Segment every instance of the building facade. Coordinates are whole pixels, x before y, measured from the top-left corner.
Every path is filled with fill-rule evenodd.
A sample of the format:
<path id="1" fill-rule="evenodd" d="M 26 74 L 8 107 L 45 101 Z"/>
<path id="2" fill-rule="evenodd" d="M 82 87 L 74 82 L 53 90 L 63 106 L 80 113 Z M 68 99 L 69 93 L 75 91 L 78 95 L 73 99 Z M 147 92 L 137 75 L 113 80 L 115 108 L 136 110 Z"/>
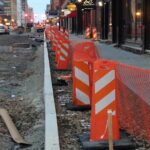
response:
<path id="1" fill-rule="evenodd" d="M 4 13 L 4 0 L 0 0 L 0 15 L 3 15 Z"/>
<path id="2" fill-rule="evenodd" d="M 62 3 L 59 2 L 61 6 L 59 7 L 62 9 L 66 9 L 68 4 L 70 3 L 70 2 L 75 4 L 77 8 L 76 11 L 76 15 L 74 18 L 69 15 L 68 16 L 61 19 L 61 25 L 67 27 L 65 28 L 70 28 L 70 25 L 68 25 L 68 22 L 71 22 L 71 29 L 75 32 L 79 34 L 83 34 L 85 31 L 87 27 L 96 27 L 99 38 L 110 42 L 115 43 L 119 46 L 126 46 L 138 49 L 141 53 L 145 52 L 148 49 L 150 49 L 150 10 L 150 0 L 84 0 L 76 1 L 70 0 L 66 0 Z"/>
<path id="3" fill-rule="evenodd" d="M 102 5 L 97 7 L 97 13 L 101 14 L 97 16 L 97 29 L 100 33 L 101 37 L 101 39 L 107 40 L 117 44 L 121 46 L 122 45 L 135 48 L 140 50 L 140 51 L 145 53 L 146 49 L 150 49 L 150 27 L 149 29 L 150 23 L 150 1 L 148 0 L 102 0 Z"/>
<path id="4" fill-rule="evenodd" d="M 4 10 L 4 0 L 0 0 L 0 22 L 1 24 L 3 20 Z"/>
<path id="5" fill-rule="evenodd" d="M 23 13 L 21 0 L 17 0 L 17 25 L 20 26 L 22 25 L 23 19 Z"/>

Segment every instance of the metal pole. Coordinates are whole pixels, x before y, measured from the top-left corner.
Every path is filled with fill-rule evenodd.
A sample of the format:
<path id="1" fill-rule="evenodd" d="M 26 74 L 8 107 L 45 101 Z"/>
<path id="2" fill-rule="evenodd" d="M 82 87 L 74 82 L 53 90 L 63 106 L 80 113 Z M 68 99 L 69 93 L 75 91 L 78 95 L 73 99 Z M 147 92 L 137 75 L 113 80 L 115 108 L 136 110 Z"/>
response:
<path id="1" fill-rule="evenodd" d="M 112 110 L 108 110 L 108 127 L 109 141 L 109 150 L 113 150 L 113 136 L 112 123 Z"/>
<path id="2" fill-rule="evenodd" d="M 104 40 L 105 38 L 105 33 L 106 35 L 105 31 L 106 27 L 105 29 L 105 5 L 106 3 L 104 1 Z"/>

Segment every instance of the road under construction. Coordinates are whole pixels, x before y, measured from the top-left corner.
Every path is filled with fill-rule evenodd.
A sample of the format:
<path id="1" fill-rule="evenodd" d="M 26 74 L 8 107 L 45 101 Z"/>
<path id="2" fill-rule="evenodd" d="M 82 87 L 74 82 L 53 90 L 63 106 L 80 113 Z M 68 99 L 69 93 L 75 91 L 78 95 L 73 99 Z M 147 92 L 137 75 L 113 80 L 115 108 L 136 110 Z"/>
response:
<path id="1" fill-rule="evenodd" d="M 45 32 L 47 40 L 50 65 L 51 69 L 52 79 L 58 123 L 60 149 L 66 150 L 67 149 L 140 149 L 143 139 L 147 144 L 142 146 L 144 149 L 148 149 L 149 134 L 149 129 L 147 128 L 149 120 L 147 115 L 149 111 L 149 94 L 148 90 L 150 84 L 149 54 L 143 55 L 132 54 L 131 52 L 126 52 L 122 50 L 119 52 L 120 49 L 115 48 L 114 53 L 116 52 L 116 57 L 111 57 L 114 48 L 111 45 L 100 44 L 94 39 L 86 39 L 86 36 L 69 35 L 68 30 L 64 31 L 56 26 L 52 26 L 47 28 Z M 138 58 L 141 58 L 144 62 L 139 63 Z M 121 61 L 123 54 L 125 58 Z M 130 60 L 135 57 L 135 60 Z M 103 50 L 100 50 L 102 46 Z"/>
<path id="2" fill-rule="evenodd" d="M 150 54 L 134 54 L 117 48 L 110 44 L 106 44 L 96 39 L 88 39 L 80 35 L 69 34 L 67 30 L 60 29 L 56 26 L 50 26 L 45 29 L 45 35 L 42 33 L 25 33 L 21 35 L 16 34 L 10 35 L 2 35 L 0 38 L 0 97 L 0 145 L 2 150 L 17 149 L 34 150 L 32 149 L 59 150 L 107 149 L 148 150 L 150 147 L 150 132 L 149 128 L 150 116 L 150 96 L 149 92 L 150 88 Z"/>

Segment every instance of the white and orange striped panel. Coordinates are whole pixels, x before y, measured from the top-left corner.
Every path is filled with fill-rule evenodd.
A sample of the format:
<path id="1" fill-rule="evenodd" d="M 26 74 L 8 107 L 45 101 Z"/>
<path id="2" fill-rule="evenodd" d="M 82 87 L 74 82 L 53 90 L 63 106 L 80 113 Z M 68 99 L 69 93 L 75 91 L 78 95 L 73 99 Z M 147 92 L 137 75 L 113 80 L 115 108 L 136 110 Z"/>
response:
<path id="1" fill-rule="evenodd" d="M 69 49 L 70 51 L 69 46 L 69 41 L 64 40 L 60 39 L 59 42 L 60 42 L 59 57 L 58 58 L 57 69 L 67 69 L 69 66 Z"/>
<path id="2" fill-rule="evenodd" d="M 60 27 L 60 32 L 64 32 L 64 31 L 63 27 Z"/>
<path id="3" fill-rule="evenodd" d="M 90 105 L 90 71 L 88 62 L 84 61 L 74 61 L 73 64 L 73 101 L 72 101 L 75 106 L 85 106 Z"/>
<path id="4" fill-rule="evenodd" d="M 87 39 L 91 38 L 90 37 L 91 32 L 89 27 L 87 27 L 85 33 L 85 38 Z"/>
<path id="5" fill-rule="evenodd" d="M 61 39 L 60 41 L 59 35 L 55 35 L 56 41 L 56 47 L 55 51 L 56 61 L 58 63 L 60 55 L 61 43 Z"/>
<path id="6" fill-rule="evenodd" d="M 91 132 L 90 139 L 91 141 L 104 140 L 108 140 L 108 116 L 107 112 L 108 110 L 112 110 L 113 114 L 113 120 L 112 118 L 113 128 L 113 138 L 114 140 L 118 140 L 119 138 L 119 130 L 118 119 L 116 111 L 116 86 L 115 75 L 115 71 L 114 67 L 110 66 L 101 66 L 97 67 L 100 63 L 101 65 L 101 61 L 96 61 L 94 64 L 94 66 L 92 78 L 92 104 L 91 123 Z M 96 69 L 95 67 L 96 65 Z"/>
<path id="7" fill-rule="evenodd" d="M 93 40 L 98 40 L 97 35 L 97 30 L 95 26 L 92 30 L 92 36 Z"/>
<path id="8" fill-rule="evenodd" d="M 69 33 L 67 29 L 65 29 L 64 35 L 67 40 L 69 37 Z"/>

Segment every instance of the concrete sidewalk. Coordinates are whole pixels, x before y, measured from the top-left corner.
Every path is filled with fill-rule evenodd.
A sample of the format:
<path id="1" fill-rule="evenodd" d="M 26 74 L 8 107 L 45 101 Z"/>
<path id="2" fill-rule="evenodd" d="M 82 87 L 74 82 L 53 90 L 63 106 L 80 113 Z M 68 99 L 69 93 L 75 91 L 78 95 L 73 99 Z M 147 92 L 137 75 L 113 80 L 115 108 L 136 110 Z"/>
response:
<path id="1" fill-rule="evenodd" d="M 134 66 L 146 69 L 150 69 L 150 54 L 145 54 L 141 55 L 126 51 L 120 48 L 115 48 L 113 44 L 111 45 L 106 44 L 98 42 L 95 42 L 96 45 L 98 49 L 98 52 L 99 56 L 105 59 L 111 60 L 115 60 L 120 62 L 126 64 L 133 66 Z M 81 41 L 85 41 L 84 37 L 81 35 L 72 35 L 74 34 L 70 35 L 70 39 L 72 40 Z"/>

